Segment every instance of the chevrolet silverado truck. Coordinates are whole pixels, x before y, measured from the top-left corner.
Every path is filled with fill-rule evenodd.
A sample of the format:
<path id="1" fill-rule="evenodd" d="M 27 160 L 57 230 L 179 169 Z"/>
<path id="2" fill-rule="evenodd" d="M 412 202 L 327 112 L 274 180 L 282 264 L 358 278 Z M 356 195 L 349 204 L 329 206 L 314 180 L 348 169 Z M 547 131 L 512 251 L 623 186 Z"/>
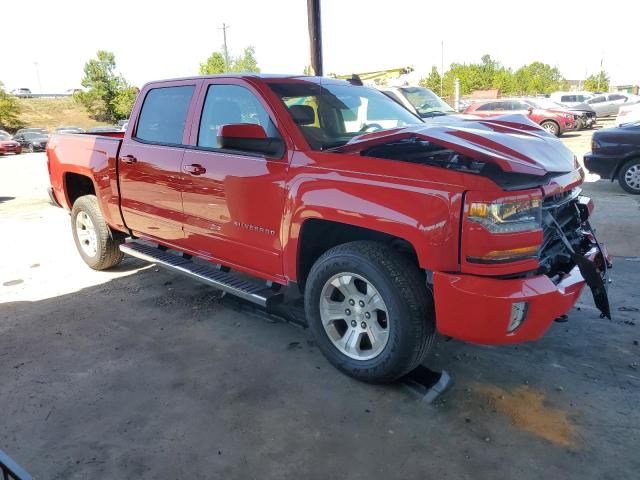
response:
<path id="1" fill-rule="evenodd" d="M 101 270 L 116 266 L 126 253 L 177 271 L 272 310 L 291 291 L 303 295 L 306 321 L 319 347 L 335 368 L 368 382 L 391 382 L 412 370 L 425 359 L 437 334 L 479 344 L 512 344 L 541 338 L 555 319 L 569 312 L 587 283 L 603 315 L 610 316 L 605 285 L 609 258 L 588 224 L 594 203 L 580 193 L 584 174 L 572 152 L 537 125 L 520 115 L 464 120 L 430 126 L 379 91 L 336 79 L 309 77 L 240 75 L 186 78 L 148 83 L 138 96 L 126 132 L 100 134 L 53 134 L 47 146 L 52 201 L 70 211 L 71 231 L 79 253 L 90 268 Z"/>

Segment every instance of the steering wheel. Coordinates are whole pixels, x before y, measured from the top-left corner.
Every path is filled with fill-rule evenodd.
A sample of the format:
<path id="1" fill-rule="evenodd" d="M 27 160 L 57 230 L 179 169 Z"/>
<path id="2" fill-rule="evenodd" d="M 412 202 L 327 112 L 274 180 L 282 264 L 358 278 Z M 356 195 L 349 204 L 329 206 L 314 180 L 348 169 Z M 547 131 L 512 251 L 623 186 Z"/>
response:
<path id="1" fill-rule="evenodd" d="M 373 128 L 372 132 L 373 132 L 385 129 L 380 124 L 376 123 L 372 123 L 366 124 L 366 123 L 360 128 L 359 132 L 362 133 L 369 132 L 369 130 Z"/>

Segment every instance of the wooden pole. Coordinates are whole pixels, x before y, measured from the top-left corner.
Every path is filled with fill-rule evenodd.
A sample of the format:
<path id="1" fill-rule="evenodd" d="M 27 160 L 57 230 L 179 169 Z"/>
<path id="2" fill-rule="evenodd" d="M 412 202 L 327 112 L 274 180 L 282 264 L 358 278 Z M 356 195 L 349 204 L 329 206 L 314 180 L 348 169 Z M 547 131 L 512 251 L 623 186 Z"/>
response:
<path id="1" fill-rule="evenodd" d="M 323 75 L 322 37 L 321 26 L 321 17 L 320 0 L 307 0 L 308 25 L 310 45 L 311 69 L 313 75 L 319 76 Z"/>

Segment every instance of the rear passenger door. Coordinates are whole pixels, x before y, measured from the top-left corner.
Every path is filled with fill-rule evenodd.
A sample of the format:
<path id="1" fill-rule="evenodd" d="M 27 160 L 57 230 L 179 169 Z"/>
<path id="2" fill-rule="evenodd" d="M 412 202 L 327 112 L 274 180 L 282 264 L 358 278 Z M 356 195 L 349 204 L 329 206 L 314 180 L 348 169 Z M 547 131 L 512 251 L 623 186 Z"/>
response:
<path id="1" fill-rule="evenodd" d="M 625 103 L 629 99 L 625 96 L 620 94 L 609 94 L 607 97 L 608 102 L 610 107 L 609 112 L 610 115 L 617 115 L 621 106 L 625 104 Z"/>
<path id="2" fill-rule="evenodd" d="M 251 152 L 224 150 L 218 147 L 217 132 L 219 127 L 227 124 L 250 123 L 262 125 L 268 137 L 281 137 L 273 112 L 251 85 L 239 79 L 215 79 L 204 82 L 196 109 L 202 116 L 194 125 L 189 148 L 184 155 L 183 170 L 191 172 L 183 194 L 185 242 L 190 249 L 211 260 L 273 280 L 282 278 L 282 253 L 281 230 L 285 196 L 285 178 L 288 167 L 286 151 L 279 159 Z"/>
<path id="3" fill-rule="evenodd" d="M 136 235 L 149 237 L 171 243 L 183 238 L 183 226 L 182 189 L 186 176 L 182 173 L 181 166 L 185 149 L 184 144 L 188 141 L 192 99 L 196 90 L 196 81 L 158 83 L 142 93 L 144 100 L 138 115 L 134 129 L 129 129 L 125 135 L 118 160 L 122 214 L 126 224 Z"/>

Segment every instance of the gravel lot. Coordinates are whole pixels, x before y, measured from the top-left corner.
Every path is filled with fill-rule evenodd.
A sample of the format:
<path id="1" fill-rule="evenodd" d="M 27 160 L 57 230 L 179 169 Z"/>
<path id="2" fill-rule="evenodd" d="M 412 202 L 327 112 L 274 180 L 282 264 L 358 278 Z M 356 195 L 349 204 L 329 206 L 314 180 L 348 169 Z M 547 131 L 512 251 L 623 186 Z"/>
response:
<path id="1" fill-rule="evenodd" d="M 597 202 L 594 223 L 616 257 L 611 291 L 614 320 L 600 320 L 587 292 L 566 323 L 554 325 L 542 342 L 496 349 L 441 340 L 427 363 L 431 368 L 446 368 L 457 383 L 441 402 L 434 405 L 419 403 L 403 386 L 366 386 L 338 373 L 324 360 L 306 330 L 230 308 L 213 289 L 129 258 L 113 272 L 92 272 L 80 261 L 71 238 L 67 213 L 48 204 L 46 162 L 43 153 L 0 158 L 0 447 L 38 479 L 108 478 L 345 479 L 374 478 L 562 478 L 605 479 L 636 478 L 640 469 L 640 414 L 637 407 L 640 390 L 640 305 L 639 200 L 606 181 L 587 183 L 584 190 Z M 590 131 L 567 135 L 565 142 L 579 154 L 589 150 Z"/>

